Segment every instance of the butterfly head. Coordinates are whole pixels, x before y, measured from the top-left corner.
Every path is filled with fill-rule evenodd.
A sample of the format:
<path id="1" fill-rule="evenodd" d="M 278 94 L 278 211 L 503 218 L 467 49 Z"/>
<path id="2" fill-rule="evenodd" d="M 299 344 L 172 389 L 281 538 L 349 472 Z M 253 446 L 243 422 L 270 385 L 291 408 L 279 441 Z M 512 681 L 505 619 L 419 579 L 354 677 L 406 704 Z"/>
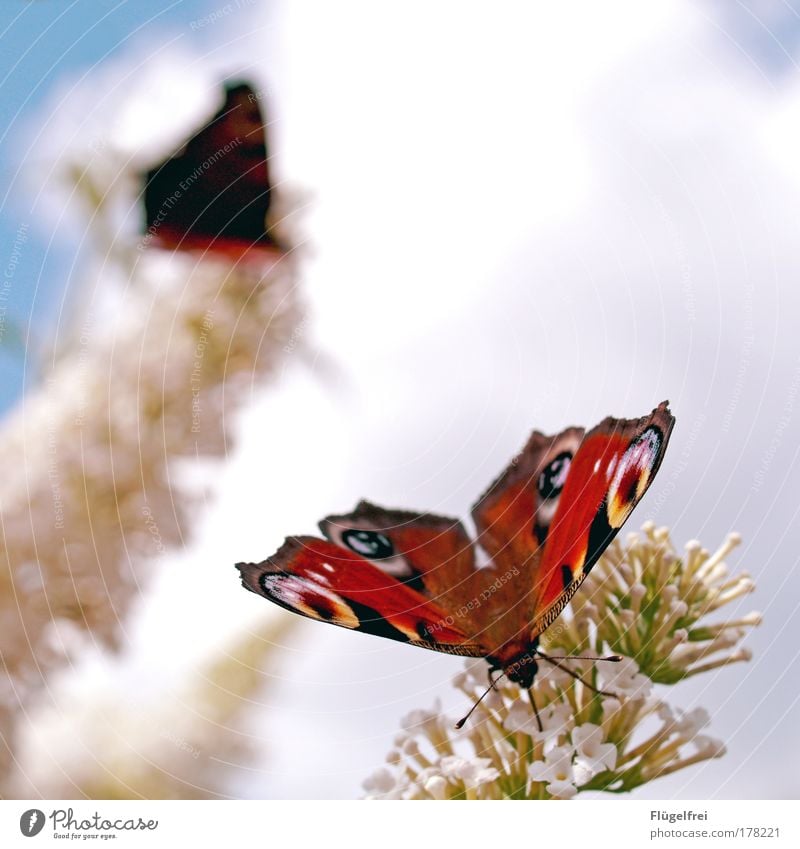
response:
<path id="1" fill-rule="evenodd" d="M 503 674 L 512 682 L 517 684 L 524 689 L 531 688 L 539 669 L 538 654 L 539 639 L 537 635 L 532 640 L 521 638 L 507 644 L 496 659 L 491 657 L 487 658 L 491 666 L 498 669 L 502 669 Z"/>
<path id="2" fill-rule="evenodd" d="M 456 723 L 455 728 L 461 729 L 475 710 L 492 690 L 496 689 L 497 681 L 504 676 L 530 692 L 539 667 L 536 658 L 538 639 L 525 651 L 515 655 L 510 661 L 502 663 L 495 657 L 490 656 L 486 658 L 490 664 L 489 677 L 489 686 L 473 705 L 464 717 Z M 502 674 L 494 679 L 492 673 L 502 668 Z M 535 712 L 535 703 L 531 694 L 532 704 Z M 541 723 L 538 719 L 538 712 L 537 719 L 541 731 Z"/>
<path id="3" fill-rule="evenodd" d="M 535 658 L 532 654 L 524 654 L 508 665 L 504 669 L 509 680 L 517 684 L 522 688 L 527 689 L 531 687 L 538 671 L 538 664 Z"/>

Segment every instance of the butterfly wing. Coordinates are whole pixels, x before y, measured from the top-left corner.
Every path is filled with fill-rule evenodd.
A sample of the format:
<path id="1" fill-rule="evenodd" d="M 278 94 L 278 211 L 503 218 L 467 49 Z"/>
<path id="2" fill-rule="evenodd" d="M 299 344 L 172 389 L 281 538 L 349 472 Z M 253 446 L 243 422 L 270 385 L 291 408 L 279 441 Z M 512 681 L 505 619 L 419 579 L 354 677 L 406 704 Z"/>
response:
<path id="1" fill-rule="evenodd" d="M 665 401 L 648 416 L 629 420 L 607 418 L 586 435 L 572 459 L 546 539 L 539 566 L 534 576 L 535 603 L 532 636 L 536 637 L 557 617 L 646 492 L 661 464 L 675 420 Z"/>
<path id="2" fill-rule="evenodd" d="M 330 516 L 320 522 L 319 528 L 330 541 L 365 558 L 379 569 L 431 599 L 436 600 L 444 593 L 468 580 L 475 568 L 473 544 L 459 520 L 438 515 L 386 509 L 362 500 L 352 513 Z"/>
<path id="3" fill-rule="evenodd" d="M 443 608 L 405 583 L 385 572 L 353 550 L 313 537 L 289 537 L 276 554 L 259 564 L 237 564 L 245 587 L 284 608 L 309 618 L 447 653 L 468 656 L 483 656 L 485 651 L 470 640 Z"/>
<path id="4" fill-rule="evenodd" d="M 536 559 L 545 540 L 552 520 L 556 512 L 572 460 L 585 432 L 580 428 L 570 428 L 551 438 L 535 431 L 522 451 L 484 494 L 472 509 L 472 514 L 478 533 L 478 542 L 495 561 L 508 562 L 518 566 Z"/>
<path id="5" fill-rule="evenodd" d="M 146 177 L 144 192 L 146 233 L 167 248 L 228 250 L 236 246 L 272 245 L 273 241 L 267 232 L 266 220 L 271 200 L 265 127 L 257 93 L 246 83 L 228 84 L 224 90 L 224 101 L 217 113 L 172 155 L 149 171 Z"/>

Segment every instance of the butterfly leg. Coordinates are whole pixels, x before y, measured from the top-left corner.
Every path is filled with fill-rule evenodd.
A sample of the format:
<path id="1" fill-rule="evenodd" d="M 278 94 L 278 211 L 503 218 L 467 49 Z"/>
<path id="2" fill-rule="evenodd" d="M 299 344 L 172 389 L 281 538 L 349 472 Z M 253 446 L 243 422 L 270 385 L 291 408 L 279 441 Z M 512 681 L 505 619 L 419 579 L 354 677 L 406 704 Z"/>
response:
<path id="1" fill-rule="evenodd" d="M 532 687 L 528 687 L 527 690 L 534 714 L 536 719 L 539 732 L 542 733 L 543 731 L 543 726 L 538 709 L 536 703 Z"/>
<path id="2" fill-rule="evenodd" d="M 562 670 L 572 677 L 580 682 L 590 690 L 598 694 L 614 698 L 618 698 L 617 694 L 601 690 L 583 679 L 582 677 L 558 660 L 543 653 L 537 650 L 537 654 L 540 658 Z"/>
<path id="3" fill-rule="evenodd" d="M 500 666 L 491 666 L 488 670 L 488 677 L 489 685 L 490 689 L 496 689 L 496 682 L 505 674 Z M 501 673 L 497 677 L 493 677 L 493 673 L 499 672 Z"/>

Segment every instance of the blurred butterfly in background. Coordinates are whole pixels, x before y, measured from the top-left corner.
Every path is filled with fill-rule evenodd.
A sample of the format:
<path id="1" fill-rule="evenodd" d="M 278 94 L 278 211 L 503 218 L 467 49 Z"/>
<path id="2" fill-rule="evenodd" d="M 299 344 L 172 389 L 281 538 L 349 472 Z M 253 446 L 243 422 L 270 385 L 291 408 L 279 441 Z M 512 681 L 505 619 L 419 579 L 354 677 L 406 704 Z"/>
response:
<path id="1" fill-rule="evenodd" d="M 255 246 L 274 247 L 275 241 L 267 231 L 267 220 L 273 193 L 270 183 L 268 146 L 259 95 L 247 82 L 235 82 L 224 85 L 222 103 L 216 113 L 175 152 L 148 172 L 144 178 L 145 231 L 159 247 L 174 249 L 246 250 Z"/>
<path id="2" fill-rule="evenodd" d="M 539 636 L 554 622 L 648 489 L 662 461 L 675 420 L 664 401 L 649 416 L 627 420 L 608 417 L 587 433 L 573 426 L 552 437 L 534 431 L 521 453 L 490 487 L 471 510 L 478 537 L 473 542 L 459 520 L 435 515 L 385 509 L 362 500 L 352 513 L 324 518 L 319 526 L 325 539 L 308 536 L 289 537 L 275 554 L 259 564 L 237 563 L 244 587 L 295 613 L 320 621 L 449 654 L 484 658 L 489 662 L 490 690 L 497 670 L 528 691 L 535 711 L 531 688 L 541 660 L 550 661 L 577 678 L 576 674 L 538 649 Z M 477 547 L 489 557 L 489 564 L 478 569 Z"/>

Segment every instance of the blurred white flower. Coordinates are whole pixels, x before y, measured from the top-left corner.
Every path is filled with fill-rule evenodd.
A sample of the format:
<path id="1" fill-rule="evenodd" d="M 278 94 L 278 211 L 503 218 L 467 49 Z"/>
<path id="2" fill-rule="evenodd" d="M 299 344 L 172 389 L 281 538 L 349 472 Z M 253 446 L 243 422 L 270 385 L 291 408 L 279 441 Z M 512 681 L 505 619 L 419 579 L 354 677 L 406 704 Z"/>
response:
<path id="1" fill-rule="evenodd" d="M 724 755 L 726 751 L 725 745 L 720 741 L 705 735 L 698 735 L 693 738 L 692 742 L 696 748 L 698 753 L 704 757 L 716 758 Z"/>
<path id="2" fill-rule="evenodd" d="M 384 798 L 390 795 L 397 787 L 397 779 L 389 769 L 383 768 L 376 771 L 364 781 L 362 785 L 367 794 L 367 798 Z"/>
<path id="3" fill-rule="evenodd" d="M 432 798 L 438 800 L 442 800 L 446 798 L 448 783 L 446 779 L 438 775 L 434 775 L 426 779 L 423 786 L 426 793 Z"/>
<path id="4" fill-rule="evenodd" d="M 192 799 L 220 798 L 230 791 L 231 765 L 250 765 L 256 749 L 241 727 L 255 700 L 264 698 L 265 675 L 274 647 L 287 639 L 294 624 L 290 617 L 269 618 L 256 628 L 250 628 L 195 666 L 187 667 L 178 679 L 149 682 L 147 693 L 123 688 L 107 669 L 78 679 L 62 675 L 49 682 L 47 699 L 26 704 L 26 722 L 15 743 L 15 769 L 4 775 L 6 798 L 48 798 L 85 797 L 91 799 L 125 798 Z"/>
<path id="5" fill-rule="evenodd" d="M 437 698 L 434 703 L 433 710 L 415 709 L 401 719 L 401 727 L 409 734 L 414 734 L 425 733 L 431 726 L 436 727 L 440 721 L 441 711 L 441 701 Z"/>
<path id="6" fill-rule="evenodd" d="M 499 775 L 498 771 L 490 765 L 492 760 L 485 758 L 479 758 L 467 759 L 456 756 L 448 756 L 441 760 L 440 767 L 444 776 L 456 782 L 461 781 L 467 788 L 474 788 L 496 779 Z"/>
<path id="7" fill-rule="evenodd" d="M 676 731 L 688 738 L 694 737 L 701 729 L 706 727 L 710 721 L 709 713 L 702 707 L 697 707 L 690 711 L 686 712 L 679 712 L 680 716 L 675 725 Z"/>

